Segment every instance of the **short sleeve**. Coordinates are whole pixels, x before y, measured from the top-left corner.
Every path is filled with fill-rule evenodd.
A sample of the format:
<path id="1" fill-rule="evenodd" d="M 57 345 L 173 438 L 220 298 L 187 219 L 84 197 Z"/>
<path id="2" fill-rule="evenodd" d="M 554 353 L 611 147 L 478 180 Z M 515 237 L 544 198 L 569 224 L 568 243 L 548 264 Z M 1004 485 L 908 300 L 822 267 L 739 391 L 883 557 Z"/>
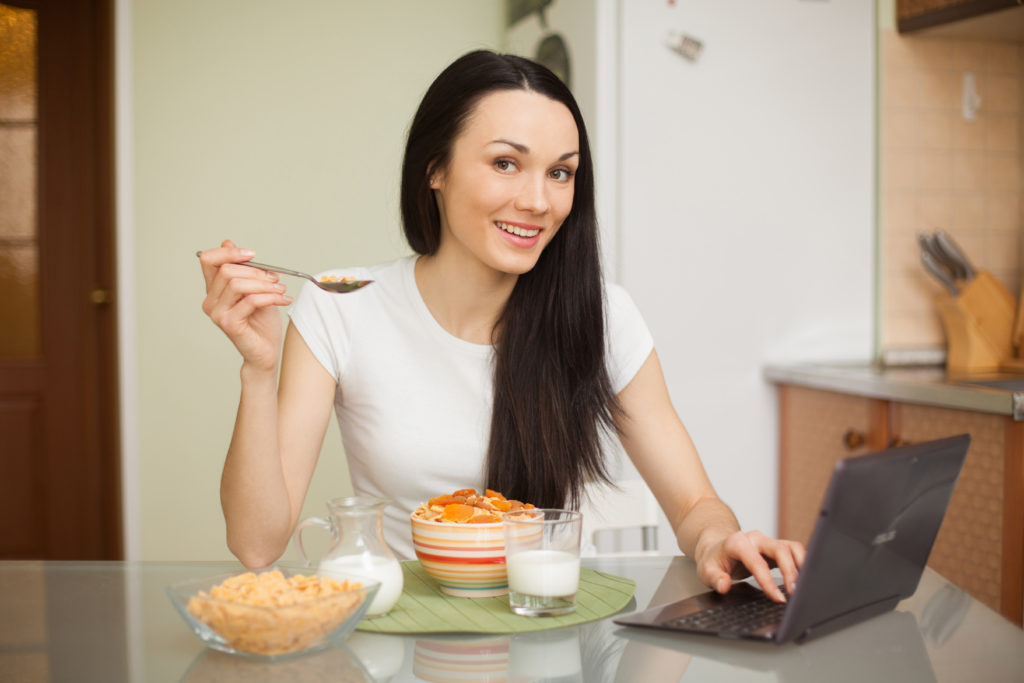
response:
<path id="1" fill-rule="evenodd" d="M 606 342 L 608 368 L 613 390 L 617 394 L 623 390 L 635 376 L 654 348 L 652 336 L 639 310 L 626 290 L 618 284 L 607 283 L 606 287 L 607 307 L 607 319 Z"/>
<path id="2" fill-rule="evenodd" d="M 332 300 L 332 294 L 324 292 L 311 283 L 306 283 L 288 312 L 290 319 L 313 354 L 337 382 L 341 379 L 344 359 L 347 355 L 348 339 L 339 309 Z"/>

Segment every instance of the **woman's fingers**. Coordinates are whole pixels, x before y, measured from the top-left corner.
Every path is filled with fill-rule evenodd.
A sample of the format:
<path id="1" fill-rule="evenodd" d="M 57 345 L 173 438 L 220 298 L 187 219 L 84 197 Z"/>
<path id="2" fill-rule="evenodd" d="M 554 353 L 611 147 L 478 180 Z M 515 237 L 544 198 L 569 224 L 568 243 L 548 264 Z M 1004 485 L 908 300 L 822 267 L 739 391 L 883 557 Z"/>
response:
<path id="1" fill-rule="evenodd" d="M 216 292 L 212 291 L 203 302 L 203 309 L 213 321 L 228 332 L 240 322 L 252 315 L 257 310 L 270 306 L 291 304 L 292 299 L 286 295 L 286 288 L 282 283 L 250 278 L 231 278 Z"/>
<path id="2" fill-rule="evenodd" d="M 764 563 L 765 572 L 769 570 L 766 563 L 755 550 L 744 532 L 737 531 L 719 542 L 705 557 L 698 569 L 701 580 L 718 592 L 724 594 L 730 589 L 733 579 L 747 576 L 757 571 L 757 562 Z"/>
<path id="3" fill-rule="evenodd" d="M 220 267 L 230 263 L 243 263 L 252 259 L 255 255 L 254 250 L 238 248 L 231 240 L 223 240 L 221 247 L 201 251 L 198 255 L 203 273 L 207 283 L 208 287 L 218 273 Z"/>
<path id="4" fill-rule="evenodd" d="M 779 588 L 771 574 L 771 568 L 776 565 L 781 572 L 786 590 L 792 592 L 795 588 L 799 570 L 803 563 L 805 552 L 802 544 L 795 542 L 770 538 L 757 531 L 745 532 L 739 531 L 732 534 L 722 542 L 716 558 L 712 558 L 705 570 L 705 582 L 721 593 L 727 592 L 733 577 L 739 578 L 748 574 L 752 575 L 768 596 L 779 602 L 785 602 L 785 596 Z"/>
<path id="5" fill-rule="evenodd" d="M 767 595 L 777 602 L 785 602 L 785 596 L 776 584 L 770 573 L 770 567 L 763 554 L 770 540 L 765 537 L 759 532 L 737 532 L 728 537 L 725 543 L 727 554 L 731 557 L 741 562 L 760 585 Z"/>
<path id="6" fill-rule="evenodd" d="M 261 293 L 246 296 L 237 301 L 234 305 L 219 313 L 215 321 L 230 337 L 240 334 L 251 328 L 251 319 L 256 312 L 265 308 L 282 305 L 287 305 L 291 301 L 290 297 L 276 293 Z"/>
<path id="7" fill-rule="evenodd" d="M 208 315 L 223 302 L 230 306 L 243 296 L 256 293 L 283 293 L 285 288 L 277 275 L 257 268 L 234 263 L 228 263 L 218 267 L 216 275 L 208 285 L 208 291 L 203 306 L 204 310 Z"/>
<path id="8" fill-rule="evenodd" d="M 800 563 L 797 559 L 795 547 L 801 545 L 786 541 L 774 541 L 775 545 L 770 554 L 776 565 L 780 569 L 787 592 L 792 593 L 795 589 Z"/>
<path id="9" fill-rule="evenodd" d="M 198 255 L 207 290 L 201 309 L 226 334 L 242 355 L 246 362 L 262 368 L 273 368 L 280 358 L 281 322 L 275 307 L 289 305 L 293 302 L 277 274 L 246 264 L 256 254 L 252 250 L 239 248 L 231 240 L 224 240 L 219 247 L 201 251 Z"/>
<path id="10" fill-rule="evenodd" d="M 791 541 L 788 542 L 793 552 L 796 563 L 798 569 L 802 568 L 806 555 L 806 548 L 802 543 Z"/>

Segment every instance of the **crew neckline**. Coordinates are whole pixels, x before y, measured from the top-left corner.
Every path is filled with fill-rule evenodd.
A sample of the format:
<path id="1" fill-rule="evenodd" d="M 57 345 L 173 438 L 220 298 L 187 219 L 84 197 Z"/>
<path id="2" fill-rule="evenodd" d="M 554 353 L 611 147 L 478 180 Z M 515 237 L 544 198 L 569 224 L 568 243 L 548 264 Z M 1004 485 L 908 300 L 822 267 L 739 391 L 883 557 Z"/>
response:
<path id="1" fill-rule="evenodd" d="M 433 336 L 445 344 L 461 350 L 480 356 L 489 356 L 495 348 L 490 344 L 479 344 L 462 339 L 451 333 L 440 324 L 430 311 L 419 289 L 415 279 L 415 265 L 421 256 L 415 254 L 406 258 L 402 271 L 406 291 L 418 314 L 423 320 L 424 324 Z"/>

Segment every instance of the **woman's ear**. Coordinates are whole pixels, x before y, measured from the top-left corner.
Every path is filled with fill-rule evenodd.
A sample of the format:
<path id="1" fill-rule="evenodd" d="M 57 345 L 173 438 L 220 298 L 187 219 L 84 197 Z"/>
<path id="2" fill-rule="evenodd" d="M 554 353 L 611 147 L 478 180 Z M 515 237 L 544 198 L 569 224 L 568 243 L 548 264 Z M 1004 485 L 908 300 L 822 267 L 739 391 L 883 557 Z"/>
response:
<path id="1" fill-rule="evenodd" d="M 443 171 L 437 168 L 436 164 L 432 163 L 428 167 L 427 171 L 429 187 L 433 190 L 440 189 L 440 186 L 443 179 Z"/>

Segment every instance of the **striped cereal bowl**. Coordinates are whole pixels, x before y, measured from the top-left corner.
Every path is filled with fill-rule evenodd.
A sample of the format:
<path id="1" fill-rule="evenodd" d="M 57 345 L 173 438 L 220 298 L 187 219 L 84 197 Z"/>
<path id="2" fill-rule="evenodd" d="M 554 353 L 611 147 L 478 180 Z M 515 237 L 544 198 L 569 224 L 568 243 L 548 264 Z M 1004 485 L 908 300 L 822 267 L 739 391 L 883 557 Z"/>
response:
<path id="1" fill-rule="evenodd" d="M 451 596 L 475 598 L 491 597 L 507 594 L 508 590 L 505 560 L 505 549 L 502 523 L 470 524 L 459 524 L 428 521 L 410 515 L 414 550 L 418 560 L 426 573 L 437 581 L 442 592 Z"/>

